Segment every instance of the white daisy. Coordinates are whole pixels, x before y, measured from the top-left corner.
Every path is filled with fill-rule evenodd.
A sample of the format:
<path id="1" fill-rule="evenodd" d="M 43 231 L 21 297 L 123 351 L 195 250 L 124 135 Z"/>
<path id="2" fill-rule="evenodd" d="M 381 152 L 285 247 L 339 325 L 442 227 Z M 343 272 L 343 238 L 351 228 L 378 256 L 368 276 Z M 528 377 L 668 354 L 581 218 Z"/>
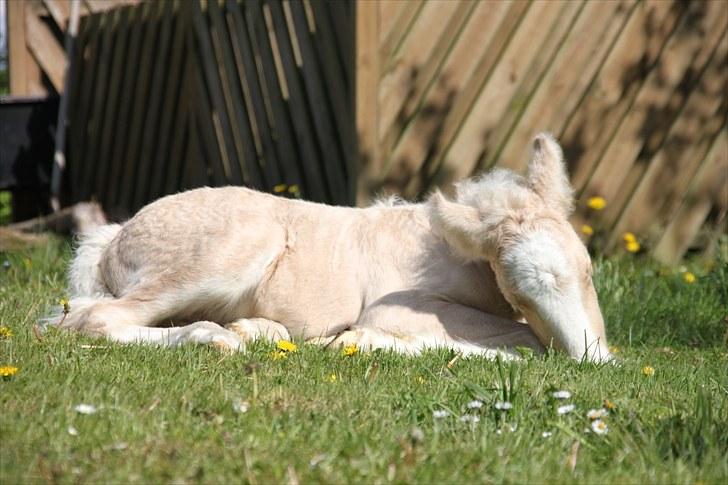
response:
<path id="1" fill-rule="evenodd" d="M 462 422 L 478 423 L 480 421 L 480 417 L 475 415 L 463 415 L 458 419 Z"/>
<path id="2" fill-rule="evenodd" d="M 97 412 L 97 408 L 94 405 L 82 403 L 75 406 L 74 410 L 80 414 L 84 414 L 87 415 L 93 414 Z"/>
<path id="3" fill-rule="evenodd" d="M 433 418 L 440 419 L 450 416 L 450 412 L 446 410 L 441 409 L 439 410 L 434 410 L 432 414 Z"/>
<path id="4" fill-rule="evenodd" d="M 568 405 L 559 406 L 557 409 L 557 414 L 562 415 L 564 415 L 572 412 L 576 409 L 574 404 L 566 404 Z"/>
<path id="5" fill-rule="evenodd" d="M 238 399 L 235 399 L 232 403 L 233 410 L 237 413 L 244 413 L 248 411 L 251 404 L 247 401 L 242 400 Z"/>
<path id="6" fill-rule="evenodd" d="M 494 406 L 498 410 L 509 410 L 513 408 L 513 404 L 507 401 L 497 401 Z"/>
<path id="7" fill-rule="evenodd" d="M 606 423 L 600 419 L 597 419 L 591 422 L 591 429 L 592 429 L 594 433 L 601 435 L 606 434 L 608 431 L 608 427 Z"/>
<path id="8" fill-rule="evenodd" d="M 550 431 L 544 431 L 541 436 L 544 438 L 548 438 L 548 437 L 552 436 L 553 433 Z"/>
<path id="9" fill-rule="evenodd" d="M 600 409 L 592 409 L 587 412 L 587 416 L 591 421 L 596 420 L 604 417 L 608 415 L 608 411 L 603 408 L 598 408 Z"/>
<path id="10" fill-rule="evenodd" d="M 556 399 L 567 399 L 571 398 L 572 394 L 568 391 L 566 390 L 562 390 L 560 391 L 556 391 L 552 393 L 552 396 Z"/>
<path id="11" fill-rule="evenodd" d="M 482 402 L 478 400 L 474 400 L 467 403 L 467 408 L 472 409 L 479 409 L 483 406 L 483 402 Z"/>

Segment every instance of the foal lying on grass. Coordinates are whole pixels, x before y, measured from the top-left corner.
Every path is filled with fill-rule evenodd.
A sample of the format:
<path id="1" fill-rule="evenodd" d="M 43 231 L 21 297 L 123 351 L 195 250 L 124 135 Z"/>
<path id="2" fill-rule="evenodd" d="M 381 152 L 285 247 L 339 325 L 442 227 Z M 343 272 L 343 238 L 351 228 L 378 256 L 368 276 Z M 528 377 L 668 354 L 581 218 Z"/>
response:
<path id="1" fill-rule="evenodd" d="M 82 237 L 70 268 L 70 313 L 49 318 L 52 324 L 117 341 L 172 345 L 194 342 L 243 351 L 247 341 L 261 337 L 272 339 L 298 338 L 325 344 L 356 344 L 363 348 L 389 348 L 413 354 L 426 347 L 446 346 L 465 353 L 515 355 L 515 347 L 524 346 L 540 351 L 551 344 L 576 359 L 606 360 L 609 355 L 603 322 L 592 281 L 590 256 L 567 220 L 573 201 L 559 146 L 548 134 L 535 137 L 533 155 L 526 178 L 502 169 L 458 184 L 455 202 L 436 192 L 421 204 L 382 204 L 362 209 L 338 207 L 281 198 L 238 187 L 204 188 L 169 196 L 148 205 L 123 225 L 105 225 Z"/>

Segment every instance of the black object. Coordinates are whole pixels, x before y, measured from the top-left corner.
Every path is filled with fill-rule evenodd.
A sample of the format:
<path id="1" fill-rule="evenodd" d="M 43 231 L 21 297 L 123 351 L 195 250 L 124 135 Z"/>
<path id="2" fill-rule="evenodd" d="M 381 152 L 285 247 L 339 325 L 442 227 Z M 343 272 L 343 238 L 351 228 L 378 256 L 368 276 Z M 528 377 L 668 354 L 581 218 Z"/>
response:
<path id="1" fill-rule="evenodd" d="M 59 97 L 0 97 L 0 190 L 11 190 L 13 195 L 13 221 L 20 221 L 49 213 L 50 209 L 49 201 L 51 172 L 54 150 L 54 135 L 59 103 Z"/>

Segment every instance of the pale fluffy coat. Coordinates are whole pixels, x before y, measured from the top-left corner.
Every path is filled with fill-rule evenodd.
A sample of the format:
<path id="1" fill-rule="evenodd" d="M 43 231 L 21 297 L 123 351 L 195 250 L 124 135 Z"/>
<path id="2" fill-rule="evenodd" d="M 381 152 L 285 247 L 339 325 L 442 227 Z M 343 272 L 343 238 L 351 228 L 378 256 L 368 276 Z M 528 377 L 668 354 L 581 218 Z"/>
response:
<path id="1" fill-rule="evenodd" d="M 572 201 L 560 149 L 552 137 L 539 135 L 528 175 L 524 178 L 502 169 L 458 185 L 456 201 L 448 201 L 437 192 L 423 204 L 382 203 L 361 210 L 286 199 L 238 187 L 198 189 L 163 198 L 149 205 L 123 225 L 107 225 L 82 238 L 70 271 L 71 309 L 61 326 L 123 342 L 136 341 L 172 345 L 194 342 L 241 349 L 251 338 L 299 338 L 326 344 L 357 344 L 363 347 L 385 347 L 412 353 L 426 347 L 447 346 L 468 353 L 514 355 L 514 347 L 525 346 L 540 350 L 552 344 L 576 358 L 585 355 L 594 360 L 608 358 L 604 328 L 591 280 L 589 255 L 566 220 Z M 516 321 L 524 315 L 529 324 Z"/>

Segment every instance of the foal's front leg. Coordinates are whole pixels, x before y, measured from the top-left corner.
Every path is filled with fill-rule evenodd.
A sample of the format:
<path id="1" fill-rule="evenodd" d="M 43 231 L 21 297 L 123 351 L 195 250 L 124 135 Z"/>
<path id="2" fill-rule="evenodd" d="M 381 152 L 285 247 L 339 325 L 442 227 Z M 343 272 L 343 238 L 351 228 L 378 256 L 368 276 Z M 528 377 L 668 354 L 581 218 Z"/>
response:
<path id="1" fill-rule="evenodd" d="M 468 354 L 476 354 L 491 357 L 519 357 L 516 347 L 527 347 L 541 353 L 543 347 L 529 326 L 509 319 L 486 313 L 477 309 L 456 303 L 442 300 L 436 296 L 420 291 L 403 291 L 386 295 L 373 303 L 364 310 L 357 323 L 349 332 L 355 332 L 346 336 L 353 341 L 357 335 L 366 343 L 391 342 L 389 348 L 407 351 L 412 349 L 416 352 L 424 348 L 433 347 L 446 347 Z"/>

